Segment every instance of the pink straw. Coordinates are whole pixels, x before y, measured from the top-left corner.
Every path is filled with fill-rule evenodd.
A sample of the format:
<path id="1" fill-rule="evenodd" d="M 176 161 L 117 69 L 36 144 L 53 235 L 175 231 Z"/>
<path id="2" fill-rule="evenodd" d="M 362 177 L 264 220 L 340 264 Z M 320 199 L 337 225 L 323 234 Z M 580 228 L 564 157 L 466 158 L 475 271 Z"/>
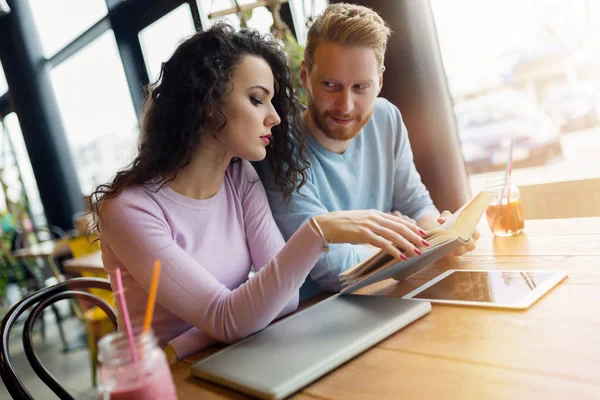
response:
<path id="1" fill-rule="evenodd" d="M 135 344 L 134 340 L 132 327 L 125 299 L 122 280 L 121 272 L 120 268 L 116 268 L 116 276 L 117 294 L 119 298 L 119 303 L 125 326 L 126 333 L 130 350 L 131 359 L 134 363 L 138 361 L 137 355 L 135 349 Z"/>

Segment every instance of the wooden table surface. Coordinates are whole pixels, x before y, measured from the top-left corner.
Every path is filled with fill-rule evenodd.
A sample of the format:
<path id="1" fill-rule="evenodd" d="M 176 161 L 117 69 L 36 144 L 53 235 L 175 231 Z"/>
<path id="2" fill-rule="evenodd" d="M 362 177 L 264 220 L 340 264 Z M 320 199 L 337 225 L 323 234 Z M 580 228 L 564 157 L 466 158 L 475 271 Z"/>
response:
<path id="1" fill-rule="evenodd" d="M 527 310 L 520 311 L 434 304 L 430 313 L 293 395 L 292 399 L 396 399 L 400 398 L 481 399 L 600 399 L 600 218 L 526 221 L 525 234 L 510 238 L 493 238 L 484 222 L 480 224 L 481 237 L 476 251 L 455 259 L 438 261 L 402 282 L 387 280 L 360 290 L 362 294 L 400 297 L 448 269 L 481 269 L 566 270 L 569 276 Z M 211 347 L 173 365 L 172 370 L 180 399 L 241 399 L 247 396 L 192 377 L 189 371 L 190 364 L 220 349 Z M 314 302 L 326 297 L 321 295 Z"/>
<path id="2" fill-rule="evenodd" d="M 11 253 L 15 258 L 46 257 L 69 254 L 70 250 L 67 239 L 58 239 L 56 240 L 50 240 L 35 244 L 28 247 L 16 250 Z"/>
<path id="3" fill-rule="evenodd" d="M 104 269 L 101 256 L 101 251 L 98 250 L 86 255 L 66 260 L 63 263 L 64 270 L 68 273 L 75 275 L 82 275 L 85 273 L 104 273 Z"/>

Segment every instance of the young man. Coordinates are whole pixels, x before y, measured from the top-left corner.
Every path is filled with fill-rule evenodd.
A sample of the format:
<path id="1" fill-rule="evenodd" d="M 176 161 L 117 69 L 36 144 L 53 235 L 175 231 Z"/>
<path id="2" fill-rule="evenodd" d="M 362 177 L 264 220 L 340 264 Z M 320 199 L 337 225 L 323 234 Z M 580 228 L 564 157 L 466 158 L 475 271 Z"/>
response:
<path id="1" fill-rule="evenodd" d="M 351 4 L 338 3 L 329 6 L 315 21 L 309 30 L 301 72 L 302 83 L 307 93 L 307 108 L 303 116 L 308 135 L 308 158 L 310 163 L 306 183 L 287 205 L 282 200 L 281 192 L 277 189 L 265 168 L 261 171 L 274 217 L 285 238 L 289 238 L 309 217 L 331 211 L 359 209 L 375 209 L 404 216 L 423 229 L 430 229 L 438 225 L 443 219 L 422 182 L 413 162 L 413 156 L 407 132 L 398 108 L 385 99 L 377 98 L 382 86 L 386 45 L 391 32 L 381 17 L 371 9 Z M 330 252 L 321 258 L 308 279 L 301 291 L 301 297 L 307 297 L 321 290 L 336 291 L 340 289 L 338 274 L 365 259 L 373 253 L 373 249 L 362 245 L 342 244 L 330 246 Z M 474 248 L 474 244 L 468 244 L 457 255 Z"/>

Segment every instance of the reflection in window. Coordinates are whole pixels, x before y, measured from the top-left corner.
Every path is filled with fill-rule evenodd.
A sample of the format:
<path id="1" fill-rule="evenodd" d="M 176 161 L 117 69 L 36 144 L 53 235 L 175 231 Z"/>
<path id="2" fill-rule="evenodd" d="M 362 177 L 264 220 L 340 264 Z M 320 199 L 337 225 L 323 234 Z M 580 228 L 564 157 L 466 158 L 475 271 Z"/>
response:
<path id="1" fill-rule="evenodd" d="M 9 201 L 16 205 L 17 210 L 10 210 L 14 217 L 21 212 L 17 209 L 21 206 L 21 211 L 31 212 L 31 217 L 36 226 L 42 226 L 46 224 L 44 212 L 36 182 L 23 138 L 19 122 L 15 113 L 11 113 L 4 118 L 3 125 L 0 121 L 0 157 L 1 175 L 2 181 L 6 188 L 6 192 L 2 191 L 0 194 L 3 198 L 0 201 L 6 205 L 8 196 Z M 23 191 L 24 186 L 25 194 Z"/>
<path id="2" fill-rule="evenodd" d="M 179 43 L 195 33 L 195 28 L 189 5 L 185 3 L 141 31 L 140 30 L 139 37 L 141 46 L 149 76 L 151 82 L 157 81 L 162 63 L 168 60 Z"/>
<path id="3" fill-rule="evenodd" d="M 113 32 L 107 31 L 82 50 L 52 70 L 51 77 L 71 151 L 73 156 L 83 194 L 90 194 L 93 187 L 110 179 L 118 169 L 126 165 L 132 158 L 135 153 L 136 143 L 139 129 Z"/>
<path id="4" fill-rule="evenodd" d="M 8 91 L 8 87 L 2 66 L 1 62 L 0 65 L 0 96 L 1 96 Z"/>
<path id="5" fill-rule="evenodd" d="M 106 15 L 107 9 L 105 0 L 29 0 L 33 15 L 42 45 L 44 54 L 48 58 L 52 56 L 70 42 Z"/>

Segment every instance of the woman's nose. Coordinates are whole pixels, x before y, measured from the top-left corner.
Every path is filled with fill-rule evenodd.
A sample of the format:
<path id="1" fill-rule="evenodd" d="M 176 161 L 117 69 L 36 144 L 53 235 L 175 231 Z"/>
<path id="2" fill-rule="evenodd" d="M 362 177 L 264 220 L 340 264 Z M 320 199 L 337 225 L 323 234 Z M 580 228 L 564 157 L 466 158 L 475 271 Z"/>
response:
<path id="1" fill-rule="evenodd" d="M 278 126 L 281 122 L 281 118 L 273 106 L 272 109 L 267 118 L 265 122 L 265 125 L 269 127 Z"/>

